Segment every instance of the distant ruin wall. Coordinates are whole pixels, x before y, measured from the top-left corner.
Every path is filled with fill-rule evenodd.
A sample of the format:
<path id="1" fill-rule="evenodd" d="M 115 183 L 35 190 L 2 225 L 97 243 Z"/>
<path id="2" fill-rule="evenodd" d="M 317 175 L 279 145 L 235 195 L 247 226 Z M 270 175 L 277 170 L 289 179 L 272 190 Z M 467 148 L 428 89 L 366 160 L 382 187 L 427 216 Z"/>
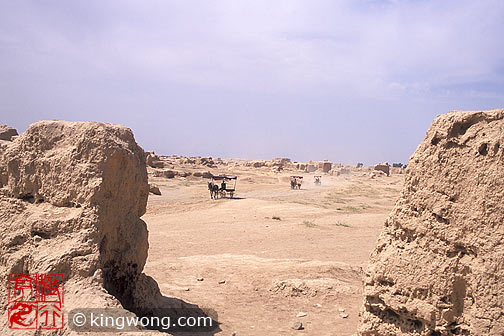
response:
<path id="1" fill-rule="evenodd" d="M 428 131 L 424 140 L 410 159 L 406 173 L 405 183 L 400 197 L 386 222 L 371 258 L 364 289 L 364 303 L 361 313 L 359 329 L 359 335 L 504 335 L 504 136 L 504 110 L 469 112 L 452 112 L 437 117 Z"/>

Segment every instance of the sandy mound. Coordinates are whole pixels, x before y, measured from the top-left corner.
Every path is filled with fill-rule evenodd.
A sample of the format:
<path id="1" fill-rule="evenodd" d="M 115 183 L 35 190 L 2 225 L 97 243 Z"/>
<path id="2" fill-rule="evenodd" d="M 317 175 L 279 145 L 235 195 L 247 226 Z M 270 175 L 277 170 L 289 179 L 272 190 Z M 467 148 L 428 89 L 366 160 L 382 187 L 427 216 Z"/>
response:
<path id="1" fill-rule="evenodd" d="M 359 331 L 364 335 L 504 335 L 504 284 L 501 280 L 504 276 L 504 220 L 504 165 L 504 109 L 480 112 L 453 112 L 437 117 L 409 162 L 405 183 L 401 196 L 387 221 L 372 256 L 365 284 L 365 299 Z"/>

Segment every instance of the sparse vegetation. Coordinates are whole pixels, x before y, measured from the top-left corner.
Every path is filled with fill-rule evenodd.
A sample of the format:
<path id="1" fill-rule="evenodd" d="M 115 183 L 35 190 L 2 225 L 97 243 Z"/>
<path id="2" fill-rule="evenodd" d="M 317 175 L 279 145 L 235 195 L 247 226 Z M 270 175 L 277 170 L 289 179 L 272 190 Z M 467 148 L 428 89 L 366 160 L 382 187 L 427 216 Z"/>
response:
<path id="1" fill-rule="evenodd" d="M 345 208 L 344 206 L 344 210 L 350 212 L 360 212 L 361 209 L 360 209 L 356 207 L 350 206 L 346 206 Z"/>
<path id="2" fill-rule="evenodd" d="M 311 221 L 306 220 L 304 221 L 303 221 L 302 225 L 307 226 L 305 227 L 313 228 L 318 226 L 318 225 Z"/>
<path id="3" fill-rule="evenodd" d="M 313 203 L 314 202 L 310 202 L 305 200 L 293 200 L 292 203 L 300 204 L 305 205 L 312 205 Z"/>
<path id="4" fill-rule="evenodd" d="M 335 226 L 347 227 L 351 227 L 350 225 L 346 223 L 341 221 L 340 221 L 335 222 L 337 223 L 331 224 Z"/>

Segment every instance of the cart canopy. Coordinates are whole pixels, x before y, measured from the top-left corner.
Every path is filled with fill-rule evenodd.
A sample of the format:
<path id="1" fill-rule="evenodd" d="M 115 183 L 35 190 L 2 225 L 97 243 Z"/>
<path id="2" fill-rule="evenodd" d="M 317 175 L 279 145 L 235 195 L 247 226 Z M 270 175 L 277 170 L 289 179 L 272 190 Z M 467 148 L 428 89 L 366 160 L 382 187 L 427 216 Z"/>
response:
<path id="1" fill-rule="evenodd" d="M 213 176 L 212 179 L 215 180 L 236 180 L 237 178 L 237 176 L 229 175 L 220 175 L 216 176 Z"/>

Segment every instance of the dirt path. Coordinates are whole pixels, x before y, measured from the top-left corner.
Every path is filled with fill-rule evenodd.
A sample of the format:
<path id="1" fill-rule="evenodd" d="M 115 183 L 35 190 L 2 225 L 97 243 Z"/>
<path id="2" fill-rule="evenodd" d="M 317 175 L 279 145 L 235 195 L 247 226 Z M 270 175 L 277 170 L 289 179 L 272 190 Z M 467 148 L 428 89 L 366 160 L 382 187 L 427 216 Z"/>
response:
<path id="1" fill-rule="evenodd" d="M 150 248 L 145 273 L 156 279 L 164 295 L 216 310 L 222 331 L 219 335 L 230 335 L 235 331 L 240 335 L 350 335 L 355 334 L 361 300 L 361 282 L 362 272 L 382 226 L 398 195 L 403 181 L 403 175 L 371 179 L 366 175 L 323 176 L 323 186 L 313 186 L 313 176 L 306 174 L 302 190 L 290 190 L 287 174 L 276 174 L 266 171 L 244 169 L 232 172 L 239 175 L 236 199 L 210 200 L 205 180 L 159 179 L 155 181 L 160 187 L 163 196 L 150 195 L 147 214 L 143 218 L 148 224 Z M 293 330 L 290 325 L 299 320 L 305 325 L 303 330 Z M 345 309 L 346 318 L 340 317 L 340 308 Z M 305 317 L 295 317 L 300 312 L 307 313 Z"/>

